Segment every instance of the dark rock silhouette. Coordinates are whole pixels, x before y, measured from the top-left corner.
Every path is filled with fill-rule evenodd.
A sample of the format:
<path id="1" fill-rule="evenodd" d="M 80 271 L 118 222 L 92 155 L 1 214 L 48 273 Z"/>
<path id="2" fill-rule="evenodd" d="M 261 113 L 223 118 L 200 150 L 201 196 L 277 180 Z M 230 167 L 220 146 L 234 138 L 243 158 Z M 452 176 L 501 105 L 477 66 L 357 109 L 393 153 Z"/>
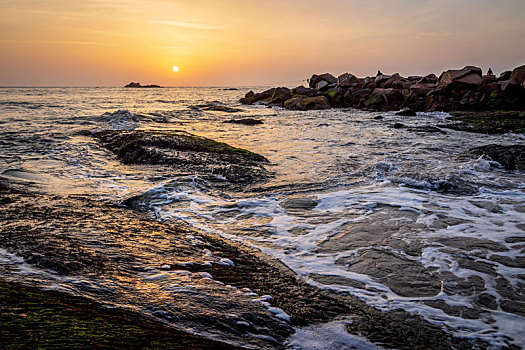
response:
<path id="1" fill-rule="evenodd" d="M 440 74 L 439 78 L 433 74 L 404 77 L 399 74 L 385 75 L 380 72 L 374 77 L 359 78 L 350 73 L 344 73 L 337 78 L 329 73 L 314 74 L 308 79 L 309 87 L 299 86 L 290 90 L 284 87 L 274 88 L 258 93 L 251 91 L 239 101 L 244 104 L 259 104 L 283 107 L 289 109 L 302 110 L 350 107 L 360 109 L 382 111 L 409 109 L 413 111 L 510 110 L 525 111 L 525 65 L 505 72 L 497 78 L 492 74 L 482 75 L 482 70 L 474 66 L 467 66 L 461 69 L 446 70 Z"/>
<path id="2" fill-rule="evenodd" d="M 132 82 L 123 87 L 128 88 L 161 88 L 161 86 L 152 84 L 153 85 L 141 85 L 140 83 Z"/>

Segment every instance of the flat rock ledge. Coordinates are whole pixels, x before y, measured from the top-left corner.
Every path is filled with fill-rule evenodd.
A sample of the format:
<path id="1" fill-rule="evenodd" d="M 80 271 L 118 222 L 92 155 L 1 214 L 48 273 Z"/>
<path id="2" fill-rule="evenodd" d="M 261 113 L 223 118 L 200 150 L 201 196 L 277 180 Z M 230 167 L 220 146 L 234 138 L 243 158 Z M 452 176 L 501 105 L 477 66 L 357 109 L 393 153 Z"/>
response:
<path id="1" fill-rule="evenodd" d="M 273 88 L 257 93 L 250 91 L 239 101 L 244 104 L 264 104 L 270 106 L 278 106 L 293 110 L 311 110 L 348 107 L 360 109 L 385 111 L 392 110 L 410 110 L 406 115 L 411 115 L 415 111 L 491 110 L 525 110 L 525 65 L 502 73 L 497 77 L 492 74 L 483 75 L 480 68 L 472 66 L 444 71 L 439 77 L 433 74 L 404 77 L 399 74 L 387 75 L 378 72 L 376 76 L 361 78 L 349 73 L 344 73 L 337 78 L 329 73 L 312 75 L 308 81 L 309 87 L 300 86 L 292 89 L 284 87 Z"/>
<path id="2" fill-rule="evenodd" d="M 216 181 L 223 181 L 239 185 L 247 185 L 260 182 L 268 178 L 270 174 L 263 166 L 269 162 L 265 157 L 244 149 L 233 147 L 225 143 L 219 142 L 182 131 L 151 131 L 137 130 L 131 131 L 112 130 L 95 133 L 94 137 L 99 140 L 100 144 L 117 155 L 118 159 L 126 164 L 165 165 L 181 173 L 198 174 Z"/>
<path id="3" fill-rule="evenodd" d="M 459 349 L 486 348 L 486 344 L 453 337 L 443 328 L 429 323 L 419 316 L 402 311 L 382 312 L 347 294 L 318 289 L 300 279 L 284 265 L 251 248 L 225 239 L 213 234 L 199 231 L 177 222 L 159 222 L 141 213 L 123 208 L 119 208 L 83 197 L 62 197 L 26 192 L 0 182 L 0 217 L 8 228 L 0 234 L 0 247 L 23 258 L 27 262 L 41 268 L 51 269 L 67 276 L 87 275 L 95 278 L 100 275 L 116 276 L 127 271 L 126 266 L 133 266 L 144 261 L 158 261 L 158 265 L 173 270 L 184 269 L 194 274 L 209 273 L 215 280 L 239 289 L 229 289 L 217 284 L 209 291 L 204 283 L 202 293 L 184 294 L 184 298 L 172 297 L 171 302 L 181 306 L 172 308 L 175 322 L 198 329 L 213 330 L 229 334 L 230 339 L 245 339 L 250 333 L 261 335 L 252 339 L 249 348 L 284 348 L 286 337 L 294 332 L 291 326 L 301 326 L 330 321 L 346 315 L 352 316 L 353 322 L 347 327 L 350 333 L 363 336 L 383 346 L 401 349 Z M 26 328 L 20 328 L 8 338 L 0 338 L 8 347 L 15 347 L 25 340 L 30 347 L 68 338 L 69 328 L 75 332 L 87 325 L 93 329 L 92 323 L 105 324 L 110 320 L 106 315 L 121 311 L 101 311 L 93 315 L 79 307 L 77 313 L 66 317 L 83 317 L 85 323 L 61 324 L 65 331 L 58 334 L 51 332 L 57 326 L 46 323 L 31 324 L 26 321 Z M 35 307 L 57 300 L 67 308 L 84 301 L 71 300 L 66 294 L 53 293 L 45 295 L 35 289 L 20 288 L 18 283 L 8 284 L 1 282 L 2 295 L 11 297 L 9 304 L 19 314 L 34 313 Z M 284 310 L 290 317 L 289 325 L 272 316 L 269 312 L 238 296 L 237 290 L 248 288 L 259 295 L 270 295 L 269 304 Z M 175 339 L 185 339 L 180 346 L 200 348 L 234 348 L 222 343 L 192 338 L 172 330 Z M 230 316 L 224 318 L 224 298 L 232 299 L 227 305 L 230 312 L 249 319 L 251 324 L 249 328 Z M 141 336 L 139 344 L 148 345 L 148 341 L 158 334 L 156 328 L 137 329 Z M 206 263 L 202 254 L 203 249 L 208 249 L 216 260 L 229 259 L 234 264 Z M 114 338 L 90 339 L 83 343 L 80 337 L 80 344 L 87 344 L 91 347 L 101 347 Z M 119 344 L 131 344 L 136 334 L 132 332 L 119 332 Z M 169 334 L 172 324 L 160 329 L 159 347 L 167 342 L 163 334 Z M 107 295 L 118 303 L 130 302 L 125 295 Z M 112 317 L 111 324 L 126 326 L 127 321 Z M 31 292 L 30 298 L 38 298 L 36 302 L 26 303 L 25 298 L 27 291 Z M 197 245 L 187 241 L 189 233 L 198 239 Z M 144 240 L 151 242 L 153 246 L 143 244 L 139 250 L 135 247 Z M 27 225 L 36 220 L 46 220 L 42 225 Z M 161 256 L 159 250 L 170 248 L 170 254 Z M 208 292 L 210 296 L 220 294 L 221 298 L 205 298 Z M 188 258 L 193 264 L 183 263 Z M 105 244 L 112 249 L 102 249 Z M 93 304 L 83 304 L 88 309 Z M 53 311 L 54 305 L 45 312 Z M 266 340 L 270 335 L 274 341 Z M 143 322 L 136 318 L 135 323 Z"/>

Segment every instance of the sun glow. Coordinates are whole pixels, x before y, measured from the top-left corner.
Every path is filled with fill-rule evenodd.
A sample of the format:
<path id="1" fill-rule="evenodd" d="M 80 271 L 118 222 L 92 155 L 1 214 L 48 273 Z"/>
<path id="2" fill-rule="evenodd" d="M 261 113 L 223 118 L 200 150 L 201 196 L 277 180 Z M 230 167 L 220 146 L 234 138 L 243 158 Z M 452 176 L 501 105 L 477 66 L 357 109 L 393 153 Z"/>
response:
<path id="1" fill-rule="evenodd" d="M 178 72 L 180 70 L 178 66 L 173 66 L 172 70 L 175 72 Z"/>

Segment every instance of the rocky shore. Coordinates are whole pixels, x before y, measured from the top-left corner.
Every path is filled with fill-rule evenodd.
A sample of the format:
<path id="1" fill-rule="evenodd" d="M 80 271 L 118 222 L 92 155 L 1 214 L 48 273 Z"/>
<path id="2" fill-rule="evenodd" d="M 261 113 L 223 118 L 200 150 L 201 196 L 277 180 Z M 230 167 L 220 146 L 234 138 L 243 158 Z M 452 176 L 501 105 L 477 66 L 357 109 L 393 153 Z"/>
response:
<path id="1" fill-rule="evenodd" d="M 134 298 L 146 297 L 150 308 L 163 322 L 120 308 L 105 309 L 98 303 L 83 297 L 52 291 L 41 290 L 31 286 L 30 278 L 24 276 L 24 283 L 0 281 L 2 315 L 0 344 L 3 348 L 48 347 L 58 344 L 66 344 L 74 348 L 90 347 L 133 348 L 238 348 L 224 343 L 189 334 L 175 327 L 192 328 L 196 333 L 212 331 L 231 341 L 244 342 L 241 348 L 283 348 L 287 337 L 294 332 L 292 326 L 303 326 L 333 320 L 343 316 L 352 316 L 352 321 L 346 329 L 352 334 L 360 335 L 388 347 L 403 349 L 458 349 L 485 348 L 486 344 L 453 337 L 443 328 L 430 324 L 421 317 L 401 310 L 382 312 L 347 294 L 318 289 L 301 280 L 281 263 L 243 245 L 226 240 L 216 235 L 193 229 L 179 222 L 159 222 L 145 214 L 82 197 L 62 197 L 30 192 L 0 182 L 0 219 L 5 223 L 0 247 L 38 268 L 54 271 L 68 278 L 85 275 L 83 284 L 102 278 L 118 281 L 127 288 L 146 287 L 152 280 L 143 281 L 139 278 L 148 271 L 137 269 L 140 264 L 151 261 L 168 274 L 180 275 L 180 284 L 195 291 L 179 294 L 172 286 L 168 295 L 155 288 L 145 295 L 133 295 L 131 300 L 124 294 L 105 293 L 96 295 L 105 303 L 131 306 Z M 269 295 L 266 305 L 252 302 L 255 294 L 244 295 L 246 288 L 260 296 Z M 289 317 L 288 322 L 271 315 L 274 308 L 281 308 Z M 77 294 L 89 296 L 96 292 L 79 283 Z M 188 234 L 195 238 L 191 245 L 188 241 Z M 169 302 L 170 313 L 163 312 Z M 37 224 L 45 218 L 45 225 Z M 161 255 L 168 249 L 170 255 Z M 203 256 L 202 250 L 211 252 Z"/>
<path id="2" fill-rule="evenodd" d="M 461 69 L 443 71 L 439 77 L 433 74 L 404 77 L 399 74 L 387 75 L 378 72 L 377 76 L 361 78 L 347 72 L 337 77 L 328 73 L 312 75 L 308 81 L 309 87 L 299 86 L 292 89 L 281 87 L 273 88 L 259 93 L 249 92 L 239 101 L 244 104 L 262 104 L 270 106 L 278 106 L 293 110 L 306 110 L 350 107 L 360 109 L 381 111 L 398 110 L 406 110 L 410 113 L 417 111 L 493 110 L 525 110 L 525 64 L 512 70 L 506 71 L 497 76 L 490 74 L 483 75 L 480 67 L 468 66 Z"/>

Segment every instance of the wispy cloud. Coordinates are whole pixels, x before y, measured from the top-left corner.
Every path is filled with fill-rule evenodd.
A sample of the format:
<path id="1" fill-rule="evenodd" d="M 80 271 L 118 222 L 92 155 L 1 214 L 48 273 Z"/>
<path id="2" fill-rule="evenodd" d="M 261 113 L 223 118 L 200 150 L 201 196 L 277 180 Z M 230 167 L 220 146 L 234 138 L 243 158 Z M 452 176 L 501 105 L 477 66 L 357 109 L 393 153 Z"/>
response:
<path id="1" fill-rule="evenodd" d="M 88 41 L 72 41 L 50 40 L 0 40 L 0 43 L 4 43 L 27 44 L 48 44 L 71 45 L 94 45 L 111 46 L 115 46 L 113 45 L 103 43 Z"/>
<path id="2" fill-rule="evenodd" d="M 197 29 L 208 30 L 219 29 L 219 27 L 209 25 L 200 23 L 184 22 L 180 21 L 162 20 L 150 20 L 149 23 L 158 24 L 188 28 Z"/>

